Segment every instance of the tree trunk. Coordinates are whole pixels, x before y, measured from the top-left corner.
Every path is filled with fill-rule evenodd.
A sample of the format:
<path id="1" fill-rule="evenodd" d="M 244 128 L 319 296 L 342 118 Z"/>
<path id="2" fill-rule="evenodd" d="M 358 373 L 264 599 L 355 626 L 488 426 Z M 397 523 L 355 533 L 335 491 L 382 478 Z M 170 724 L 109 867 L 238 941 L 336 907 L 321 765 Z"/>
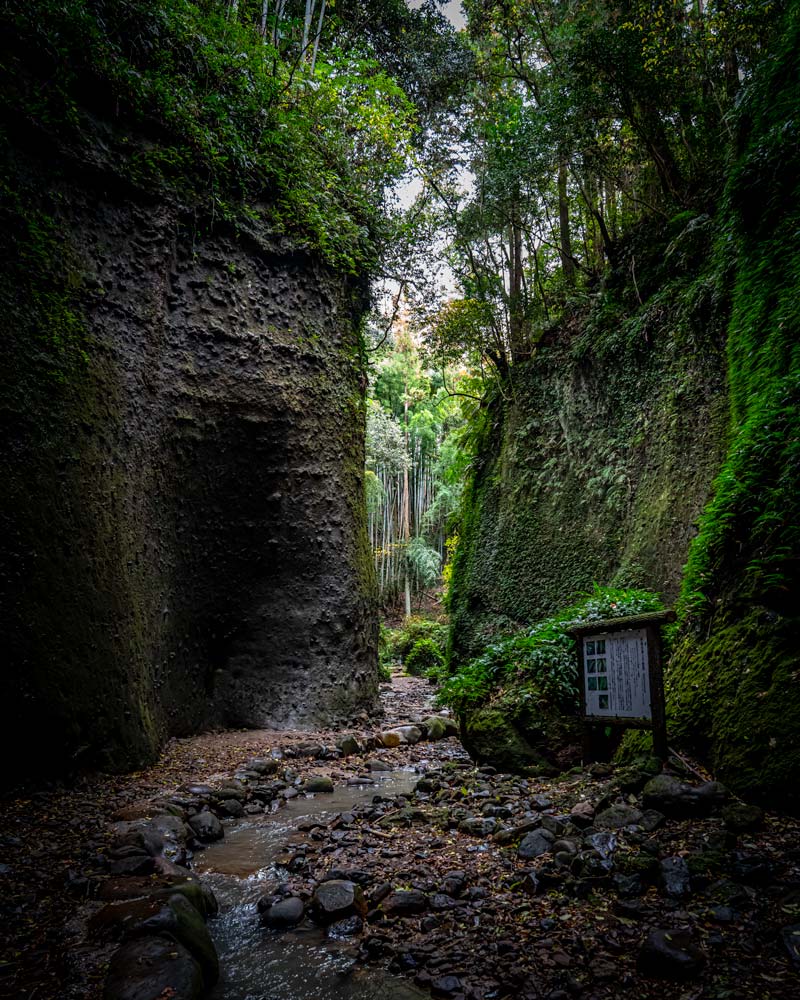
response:
<path id="1" fill-rule="evenodd" d="M 569 208 L 567 196 L 567 166 L 565 160 L 559 161 L 558 176 L 559 227 L 560 237 L 560 254 L 562 270 L 566 284 L 570 287 L 575 287 L 575 265 L 572 254 L 572 250 L 569 217 Z"/>

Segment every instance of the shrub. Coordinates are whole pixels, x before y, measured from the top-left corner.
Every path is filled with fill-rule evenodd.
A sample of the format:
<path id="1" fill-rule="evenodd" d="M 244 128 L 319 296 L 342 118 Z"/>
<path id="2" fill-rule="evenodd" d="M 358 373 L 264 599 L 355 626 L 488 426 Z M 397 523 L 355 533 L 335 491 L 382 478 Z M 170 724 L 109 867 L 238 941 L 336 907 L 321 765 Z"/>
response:
<path id="1" fill-rule="evenodd" d="M 444 663 L 444 658 L 438 645 L 432 638 L 424 637 L 416 642 L 406 657 L 404 663 L 406 672 L 413 676 L 425 676 L 430 671 L 441 667 Z"/>
<path id="2" fill-rule="evenodd" d="M 542 698 L 568 712 L 577 704 L 577 661 L 575 643 L 566 630 L 581 623 L 645 613 L 662 609 L 662 603 L 657 595 L 642 590 L 602 588 L 596 586 L 594 592 L 583 601 L 526 629 L 500 639 L 488 647 L 481 656 L 470 661 L 444 681 L 438 696 L 439 702 L 450 706 L 459 712 L 476 706 L 513 686 L 515 699 L 523 701 Z"/>
<path id="3" fill-rule="evenodd" d="M 433 620 L 413 616 L 406 619 L 402 628 L 391 632 L 392 637 L 391 642 L 392 653 L 397 660 L 404 661 L 419 640 L 425 638 L 431 640 L 436 646 L 443 657 L 446 646 L 448 626 Z"/>

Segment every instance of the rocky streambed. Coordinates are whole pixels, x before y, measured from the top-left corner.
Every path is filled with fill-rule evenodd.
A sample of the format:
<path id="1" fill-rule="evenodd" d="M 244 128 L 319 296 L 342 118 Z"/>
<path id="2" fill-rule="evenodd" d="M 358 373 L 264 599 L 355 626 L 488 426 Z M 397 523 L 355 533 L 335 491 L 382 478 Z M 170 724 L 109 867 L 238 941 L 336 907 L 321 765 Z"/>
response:
<path id="1" fill-rule="evenodd" d="M 799 823 L 732 800 L 721 784 L 703 780 L 675 758 L 663 774 L 650 759 L 623 768 L 599 763 L 546 781 L 477 767 L 466 757 L 447 720 L 431 722 L 427 685 L 404 677 L 385 696 L 390 725 L 345 733 L 279 737 L 232 734 L 201 738 L 183 743 L 179 765 L 166 763 L 160 788 L 154 772 L 124 786 L 124 794 L 149 793 L 119 809 L 80 867 L 63 866 L 60 901 L 70 903 L 59 992 L 41 991 L 37 996 L 186 997 L 210 995 L 221 1000 L 306 997 L 389 998 L 613 997 L 633 991 L 642 996 L 790 998 L 797 995 L 800 928 Z"/>

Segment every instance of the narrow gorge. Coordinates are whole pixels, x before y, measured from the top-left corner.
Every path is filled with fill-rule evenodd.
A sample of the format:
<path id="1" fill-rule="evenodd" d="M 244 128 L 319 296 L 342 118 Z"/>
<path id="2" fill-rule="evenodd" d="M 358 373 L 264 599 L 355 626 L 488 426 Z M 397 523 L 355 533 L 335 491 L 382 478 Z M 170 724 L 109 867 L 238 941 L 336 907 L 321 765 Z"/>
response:
<path id="1" fill-rule="evenodd" d="M 800 970 L 800 204 L 800 7 L 797 1 L 469 0 L 0 0 L 0 621 L 3 641 L 0 800 L 0 997 L 28 1000 L 577 1000 L 796 1000 Z"/>

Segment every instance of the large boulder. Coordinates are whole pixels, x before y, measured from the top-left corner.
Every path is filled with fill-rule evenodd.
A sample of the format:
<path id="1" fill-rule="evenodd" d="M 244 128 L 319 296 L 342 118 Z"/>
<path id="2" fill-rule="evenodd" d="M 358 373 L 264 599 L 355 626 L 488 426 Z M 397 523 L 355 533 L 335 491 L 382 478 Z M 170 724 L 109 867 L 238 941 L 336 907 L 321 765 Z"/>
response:
<path id="1" fill-rule="evenodd" d="M 324 924 L 332 923 L 353 915 L 365 916 L 367 910 L 366 901 L 361 887 L 354 882 L 347 880 L 333 879 L 321 883 L 315 891 L 312 900 L 312 912 L 317 921 Z"/>
<path id="2" fill-rule="evenodd" d="M 173 1000 L 198 1000 L 207 991 L 200 965 L 185 947 L 169 937 L 152 936 L 135 939 L 122 946 L 112 957 L 104 988 L 104 1000 L 156 1000 L 156 998 L 169 997 Z"/>
<path id="3" fill-rule="evenodd" d="M 662 774 L 653 777 L 643 788 L 643 804 L 646 809 L 654 809 L 666 815 L 683 816 L 706 815 L 715 808 L 721 806 L 727 798 L 728 794 L 726 789 L 721 783 L 713 781 L 694 786 L 688 784 L 670 775 Z"/>
<path id="4" fill-rule="evenodd" d="M 690 930 L 683 928 L 672 930 L 657 929 L 651 932 L 640 950 L 637 962 L 638 969 L 641 974 L 650 977 L 683 980 L 693 978 L 700 973 L 706 961 L 706 956 L 695 943 Z"/>
<path id="5" fill-rule="evenodd" d="M 189 825 L 197 839 L 203 842 L 211 842 L 224 838 L 224 830 L 222 825 L 216 816 L 208 810 L 204 810 L 189 819 Z"/>
<path id="6" fill-rule="evenodd" d="M 490 764 L 502 771 L 521 773 L 531 769 L 537 770 L 549 767 L 548 762 L 540 751 L 531 745 L 511 720 L 507 712 L 499 708 L 483 707 L 471 711 L 463 716 L 462 741 L 469 754 L 480 763 Z"/>
<path id="7" fill-rule="evenodd" d="M 169 935 L 186 948 L 200 966 L 207 987 L 213 986 L 219 976 L 219 963 L 217 953 L 204 919 L 195 907 L 181 894 L 176 893 L 161 902 L 157 911 L 139 922 L 132 925 L 129 931 L 131 938 L 146 935 Z"/>

